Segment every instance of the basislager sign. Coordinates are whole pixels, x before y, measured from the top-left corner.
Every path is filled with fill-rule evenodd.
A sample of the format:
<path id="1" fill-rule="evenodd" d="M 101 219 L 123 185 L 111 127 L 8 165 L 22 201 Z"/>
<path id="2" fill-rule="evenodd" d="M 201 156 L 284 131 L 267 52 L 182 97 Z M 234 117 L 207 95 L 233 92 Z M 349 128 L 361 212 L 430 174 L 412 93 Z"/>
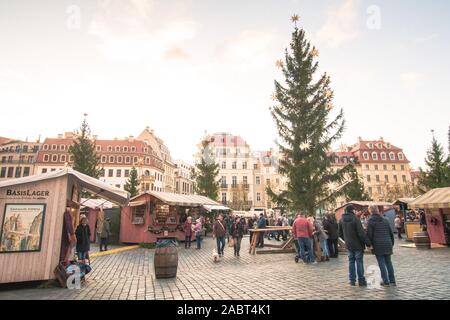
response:
<path id="1" fill-rule="evenodd" d="M 7 189 L 6 194 L 6 196 L 21 197 L 38 197 L 40 198 L 45 197 L 49 197 L 50 193 L 49 191 L 41 190 L 23 190 Z"/>

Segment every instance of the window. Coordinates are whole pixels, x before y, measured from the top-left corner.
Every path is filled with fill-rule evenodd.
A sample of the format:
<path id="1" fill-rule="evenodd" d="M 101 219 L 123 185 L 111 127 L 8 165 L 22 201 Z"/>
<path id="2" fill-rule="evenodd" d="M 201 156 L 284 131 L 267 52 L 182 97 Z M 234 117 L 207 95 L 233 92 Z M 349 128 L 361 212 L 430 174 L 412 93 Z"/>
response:
<path id="1" fill-rule="evenodd" d="M 134 157 L 133 160 L 133 161 L 136 165 L 138 162 L 138 157 Z"/>
<path id="2" fill-rule="evenodd" d="M 259 185 L 260 183 L 260 176 L 256 176 L 256 184 Z"/>
<path id="3" fill-rule="evenodd" d="M 123 152 L 129 152 L 129 148 L 125 146 L 124 148 L 123 146 Z"/>
<path id="4" fill-rule="evenodd" d="M 54 167 L 52 170 L 51 168 L 51 172 L 55 172 L 56 170 Z"/>
<path id="5" fill-rule="evenodd" d="M 120 146 L 116 146 L 115 149 L 116 152 L 120 152 L 121 151 L 121 147 Z"/>
<path id="6" fill-rule="evenodd" d="M 60 145 L 60 151 L 65 151 L 66 150 L 66 146 L 64 145 Z"/>
<path id="7" fill-rule="evenodd" d="M 242 164 L 242 168 L 245 169 L 247 169 L 247 162 L 243 162 Z"/>
<path id="8" fill-rule="evenodd" d="M 12 167 L 8 167 L 7 176 L 8 178 L 12 178 L 14 174 L 14 168 Z"/>
<path id="9" fill-rule="evenodd" d="M 380 182 L 380 178 L 379 175 L 376 175 L 376 182 Z"/>
<path id="10" fill-rule="evenodd" d="M 221 197 L 222 199 L 222 203 L 225 204 L 227 203 L 227 193 L 222 193 Z"/>
<path id="11" fill-rule="evenodd" d="M 124 174 L 125 175 L 123 176 L 128 178 L 130 175 L 130 170 L 125 170 Z"/>
<path id="12" fill-rule="evenodd" d="M 395 171 L 396 169 L 396 165 L 392 165 L 392 170 Z"/>
<path id="13" fill-rule="evenodd" d="M 6 167 L 2 167 L 0 171 L 0 178 L 4 178 L 6 177 L 6 173 L 7 169 Z"/>
<path id="14" fill-rule="evenodd" d="M 30 175 L 30 167 L 25 167 L 24 166 L 23 177 L 26 177 Z"/>
<path id="15" fill-rule="evenodd" d="M 387 171 L 387 165 L 383 165 L 383 170 Z"/>
<path id="16" fill-rule="evenodd" d="M 127 156 L 126 158 L 125 156 L 125 163 L 130 164 L 131 162 L 131 157 Z"/>
<path id="17" fill-rule="evenodd" d="M 116 177 L 120 178 L 122 175 L 122 170 L 118 169 L 116 173 Z"/>
<path id="18" fill-rule="evenodd" d="M 58 155 L 52 155 L 52 162 L 58 162 Z"/>
<path id="19" fill-rule="evenodd" d="M 381 153 L 381 158 L 382 160 L 386 160 L 387 156 L 386 158 L 386 153 L 384 152 Z"/>
<path id="20" fill-rule="evenodd" d="M 370 170 L 368 169 L 370 168 L 368 164 L 365 165 L 366 170 Z"/>
<path id="21" fill-rule="evenodd" d="M 237 186 L 237 176 L 233 176 L 232 179 L 232 186 L 235 187 Z"/>
<path id="22" fill-rule="evenodd" d="M 382 143 L 378 143 L 377 146 L 379 149 L 382 149 L 383 145 L 382 147 Z"/>
<path id="23" fill-rule="evenodd" d="M 372 194 L 372 190 L 373 192 L 372 187 L 368 187 L 368 191 L 371 196 Z"/>
<path id="24" fill-rule="evenodd" d="M 405 170 L 405 166 L 403 165 L 401 165 L 401 171 L 404 171 Z"/>
<path id="25" fill-rule="evenodd" d="M 406 175 L 402 175 L 402 180 L 405 184 L 407 182 Z"/>
<path id="26" fill-rule="evenodd" d="M 117 163 L 122 163 L 123 161 L 123 157 L 122 156 L 118 156 L 117 159 Z"/>
<path id="27" fill-rule="evenodd" d="M 258 168 L 258 164 L 254 164 L 254 169 L 257 170 Z"/>
<path id="28" fill-rule="evenodd" d="M 44 161 L 45 162 L 49 162 L 50 158 L 51 157 L 47 154 L 45 155 L 44 156 L 43 162 Z"/>
<path id="29" fill-rule="evenodd" d="M 74 156 L 72 155 L 70 156 L 69 157 L 69 162 L 71 162 L 71 164 L 74 160 Z"/>
<path id="30" fill-rule="evenodd" d="M 367 175 L 367 182 L 369 182 L 370 184 L 371 180 L 371 176 L 369 175 Z"/>
<path id="31" fill-rule="evenodd" d="M 256 197 L 258 202 L 262 201 L 261 200 L 261 194 L 259 193 L 258 192 Z"/>
<path id="32" fill-rule="evenodd" d="M 390 152 L 389 155 L 390 160 L 395 160 L 395 154 L 392 152 Z"/>
<path id="33" fill-rule="evenodd" d="M 136 147 L 134 146 L 132 147 L 131 148 L 131 152 L 136 152 Z"/>
<path id="34" fill-rule="evenodd" d="M 221 183 L 222 187 L 226 187 L 226 183 L 227 185 L 226 180 L 226 176 L 222 176 L 221 179 Z"/>
<path id="35" fill-rule="evenodd" d="M 113 147 L 112 146 L 108 146 L 107 149 L 108 152 L 112 152 L 113 151 Z"/>
<path id="36" fill-rule="evenodd" d="M 49 149 L 49 147 L 46 143 L 43 147 L 44 152 L 45 151 L 48 151 Z"/>
<path id="37" fill-rule="evenodd" d="M 108 172 L 108 177 L 113 177 L 114 175 L 114 170 L 113 169 L 109 169 Z"/>
<path id="38" fill-rule="evenodd" d="M 369 143 L 368 146 L 370 149 L 373 149 L 373 144 L 371 143 Z"/>
<path id="39" fill-rule="evenodd" d="M 404 155 L 402 153 L 398 153 L 398 159 L 400 160 L 404 160 Z"/>
<path id="40" fill-rule="evenodd" d="M 100 169 L 99 174 L 100 177 L 105 177 L 105 169 Z"/>
<path id="41" fill-rule="evenodd" d="M 29 156 L 28 159 L 28 163 L 33 163 L 34 161 L 34 156 Z"/>
<path id="42" fill-rule="evenodd" d="M 377 193 L 380 194 L 381 194 L 381 188 L 379 185 L 377 188 Z"/>
<path id="43" fill-rule="evenodd" d="M 374 165 L 374 168 L 377 172 L 379 169 L 378 165 Z"/>
<path id="44" fill-rule="evenodd" d="M 59 148 L 58 147 L 57 145 L 52 145 L 52 150 L 55 151 Z"/>
<path id="45" fill-rule="evenodd" d="M 47 173 L 47 169 L 45 168 L 42 169 L 42 174 L 43 174 Z"/>
<path id="46" fill-rule="evenodd" d="M 385 182 L 389 182 L 389 178 L 388 175 L 385 175 Z"/>
<path id="47" fill-rule="evenodd" d="M 372 155 L 372 159 L 374 160 L 378 160 L 378 154 L 375 152 L 373 152 Z"/>
<path id="48" fill-rule="evenodd" d="M 121 188 L 121 185 L 120 184 L 116 184 L 115 187 L 119 189 Z"/>
<path id="49" fill-rule="evenodd" d="M 223 161 L 221 167 L 222 169 L 226 169 L 226 163 L 227 162 Z"/>
<path id="50" fill-rule="evenodd" d="M 105 156 L 101 156 L 101 163 L 106 163 L 107 161 L 107 157 Z"/>
<path id="51" fill-rule="evenodd" d="M 394 177 L 394 181 L 397 182 L 398 182 L 398 178 L 397 175 L 392 176 Z"/>
<path id="52" fill-rule="evenodd" d="M 67 159 L 67 156 L 65 155 L 61 155 L 60 158 L 60 162 L 61 162 L 65 163 Z"/>
<path id="53" fill-rule="evenodd" d="M 369 153 L 368 152 L 364 152 L 363 155 L 364 160 L 369 160 Z"/>
<path id="54" fill-rule="evenodd" d="M 109 162 L 112 163 L 116 162 L 115 161 L 115 157 L 114 156 L 110 156 L 109 158 Z"/>
<path id="55" fill-rule="evenodd" d="M 243 176 L 243 185 L 246 186 L 248 185 L 248 181 L 247 176 Z"/>
<path id="56" fill-rule="evenodd" d="M 21 177 L 22 169 L 21 167 L 16 167 L 15 174 L 15 178 L 19 178 Z"/>
<path id="57" fill-rule="evenodd" d="M 237 162 L 235 161 L 233 162 L 232 163 L 232 169 L 237 169 Z"/>
<path id="58" fill-rule="evenodd" d="M 270 179 L 266 179 L 266 185 L 270 185 Z"/>

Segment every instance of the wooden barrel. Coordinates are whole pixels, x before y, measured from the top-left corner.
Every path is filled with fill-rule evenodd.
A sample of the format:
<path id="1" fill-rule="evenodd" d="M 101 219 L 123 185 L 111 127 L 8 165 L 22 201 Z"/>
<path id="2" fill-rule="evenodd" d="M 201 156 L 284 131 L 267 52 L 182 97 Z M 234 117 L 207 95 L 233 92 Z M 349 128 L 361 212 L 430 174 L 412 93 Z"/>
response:
<path id="1" fill-rule="evenodd" d="M 170 246 L 161 247 L 156 249 L 154 259 L 155 276 L 157 279 L 166 278 L 172 278 L 176 277 L 177 273 L 178 261 L 178 251 L 175 245 L 168 245 Z"/>
<path id="2" fill-rule="evenodd" d="M 429 249 L 431 248 L 431 244 L 429 236 L 427 232 L 425 231 L 423 232 L 414 232 L 413 235 L 413 241 L 415 244 L 416 248 L 421 249 Z"/>

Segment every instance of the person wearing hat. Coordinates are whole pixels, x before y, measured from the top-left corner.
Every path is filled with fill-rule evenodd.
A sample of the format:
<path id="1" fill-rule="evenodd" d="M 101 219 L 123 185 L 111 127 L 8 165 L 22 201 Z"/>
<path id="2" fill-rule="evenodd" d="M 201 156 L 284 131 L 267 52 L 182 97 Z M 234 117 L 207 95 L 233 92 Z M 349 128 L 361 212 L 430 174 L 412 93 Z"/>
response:
<path id="1" fill-rule="evenodd" d="M 363 228 L 360 220 L 355 215 L 355 209 L 352 205 L 348 205 L 345 209 L 345 212 L 340 219 L 338 228 L 340 237 L 344 240 L 348 252 L 349 266 L 349 275 L 350 285 L 355 286 L 356 284 L 356 276 L 358 276 L 358 280 L 359 286 L 363 287 L 368 286 L 364 274 L 364 265 L 363 261 L 364 255 L 364 250 L 367 245 L 370 249 L 371 243 Z"/>
<path id="2" fill-rule="evenodd" d="M 102 231 L 100 237 L 100 251 L 108 251 L 107 245 L 108 247 L 108 242 L 110 234 L 110 218 L 106 218 L 103 222 Z"/>

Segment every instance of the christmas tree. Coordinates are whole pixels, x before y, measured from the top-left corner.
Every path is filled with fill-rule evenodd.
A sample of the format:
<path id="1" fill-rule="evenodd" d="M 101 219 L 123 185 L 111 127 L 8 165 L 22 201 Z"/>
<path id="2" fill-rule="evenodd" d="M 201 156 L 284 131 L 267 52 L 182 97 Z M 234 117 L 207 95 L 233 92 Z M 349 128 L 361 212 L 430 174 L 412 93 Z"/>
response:
<path id="1" fill-rule="evenodd" d="M 318 62 L 315 61 L 319 51 L 306 39 L 304 30 L 297 27 L 298 15 L 291 18 L 295 24 L 290 45 L 290 50 L 286 49 L 284 61 L 277 61 L 277 66 L 282 70 L 285 80 L 285 84 L 275 81 L 275 92 L 272 98 L 280 104 L 270 109 L 279 133 L 278 147 L 283 156 L 279 163 L 279 172 L 288 177 L 288 185 L 286 190 L 276 195 L 269 187 L 267 192 L 274 202 L 295 211 L 300 210 L 309 215 L 315 215 L 316 210 L 323 207 L 325 203 L 333 201 L 341 192 L 334 190 L 333 185 L 339 185 L 343 183 L 346 173 L 350 172 L 351 164 L 339 170 L 332 170 L 329 152 L 333 143 L 341 137 L 344 129 L 344 118 L 342 108 L 334 120 L 329 121 L 329 114 L 333 107 L 333 93 L 330 87 L 330 79 L 325 73 L 317 80 L 313 80 L 318 68 Z"/>
<path id="2" fill-rule="evenodd" d="M 420 167 L 419 182 L 419 189 L 421 193 L 424 193 L 431 189 L 445 187 L 450 187 L 450 156 L 445 154 L 442 146 L 436 139 L 433 132 L 432 144 L 431 148 L 427 152 L 427 156 L 425 160 L 428 170 L 424 172 Z"/>
<path id="3" fill-rule="evenodd" d="M 195 190 L 197 194 L 216 200 L 218 199 L 219 183 L 217 180 L 217 177 L 219 173 L 219 165 L 215 163 L 214 159 L 210 145 L 211 141 L 206 138 L 204 138 L 201 144 L 200 153 L 200 157 L 192 171 L 192 177 L 195 182 Z"/>
<path id="4" fill-rule="evenodd" d="M 127 182 L 124 187 L 125 191 L 129 192 L 132 198 L 138 195 L 139 194 L 139 190 L 138 188 L 140 184 L 140 182 L 138 178 L 138 173 L 135 167 L 132 167 L 129 178 Z"/>
<path id="5" fill-rule="evenodd" d="M 77 137 L 74 141 L 73 145 L 69 149 L 69 153 L 73 156 L 74 162 L 73 166 L 74 170 L 78 171 L 94 178 L 98 178 L 100 174 L 99 165 L 99 160 L 96 153 L 96 148 L 95 141 L 91 137 L 91 132 L 85 114 L 85 117 L 78 132 L 77 133 Z"/>

